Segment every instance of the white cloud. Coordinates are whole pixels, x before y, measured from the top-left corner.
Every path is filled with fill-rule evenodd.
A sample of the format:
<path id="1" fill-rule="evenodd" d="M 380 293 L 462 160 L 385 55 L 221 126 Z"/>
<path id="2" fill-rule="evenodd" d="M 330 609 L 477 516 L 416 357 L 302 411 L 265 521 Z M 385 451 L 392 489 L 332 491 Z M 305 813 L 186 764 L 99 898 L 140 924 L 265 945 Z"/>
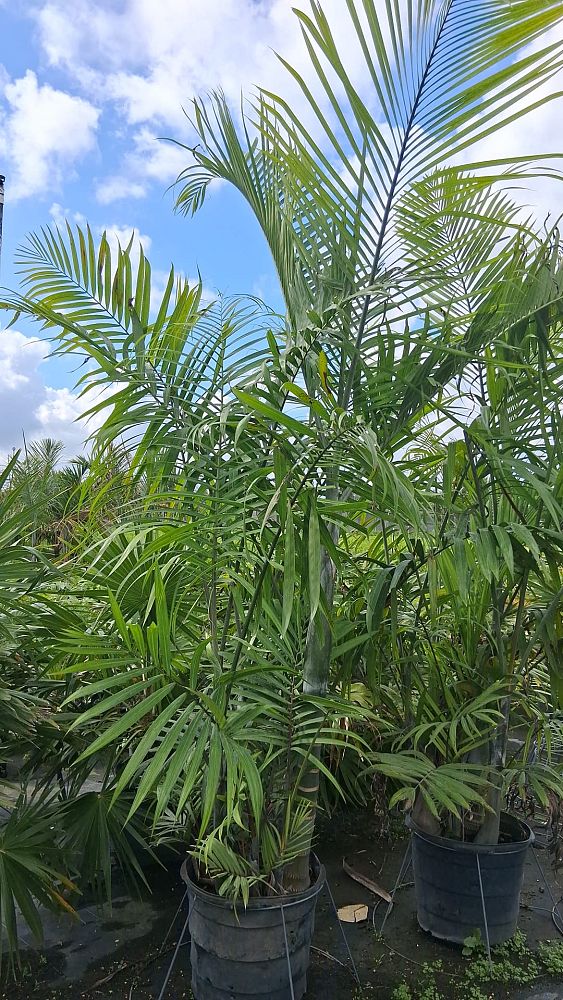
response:
<path id="1" fill-rule="evenodd" d="M 0 330 L 0 412 L 2 416 L 0 423 L 0 462 L 14 450 L 23 447 L 24 439 L 28 443 L 47 437 L 63 441 L 66 459 L 84 450 L 85 440 L 102 422 L 104 414 L 96 414 L 87 420 L 81 419 L 86 410 L 104 396 L 109 395 L 111 390 L 92 389 L 80 396 L 67 387 L 54 387 L 47 384 L 41 366 L 49 355 L 49 345 L 47 341 L 31 337 L 11 328 Z"/>
<path id="2" fill-rule="evenodd" d="M 15 330 L 9 329 L 0 332 L 0 393 L 13 390 L 20 389 L 29 382 L 33 374 L 46 356 L 47 352 L 45 343 L 35 338 L 30 338 Z"/>
<path id="3" fill-rule="evenodd" d="M 0 410 L 2 417 L 0 424 L 0 454 L 5 455 L 15 447 L 22 447 L 24 435 L 27 442 L 48 436 L 62 440 L 70 452 L 78 450 L 82 447 L 86 434 L 85 428 L 72 423 L 85 408 L 68 389 L 53 388 L 45 384 L 43 376 L 39 369 L 48 356 L 49 345 L 45 341 L 29 336 L 11 328 L 0 330 Z"/>
<path id="4" fill-rule="evenodd" d="M 189 4 L 171 0 L 160 0 L 156 17 L 153 0 L 124 0 L 120 5 L 93 5 L 87 0 L 75 1 L 70 25 L 66 0 L 48 0 L 35 10 L 39 35 L 45 53 L 51 64 L 68 69 L 79 80 L 96 81 L 97 91 L 118 102 L 125 117 L 133 125 L 149 122 L 182 123 L 183 109 L 194 95 L 221 86 L 231 101 L 238 103 L 241 91 L 257 85 L 281 89 L 290 97 L 291 78 L 271 53 L 274 48 L 307 75 L 311 69 L 292 0 L 190 0 Z M 343 0 L 324 0 L 323 9 L 331 24 L 343 58 L 355 83 L 369 81 L 364 61 L 358 58 L 359 47 Z M 307 12 L 310 5 L 304 0 L 300 6 Z"/>
<path id="5" fill-rule="evenodd" d="M 125 249 L 129 244 L 132 238 L 133 242 L 131 253 L 131 261 L 134 272 L 138 261 L 139 251 L 139 246 L 142 246 L 144 253 L 149 254 L 152 242 L 148 235 L 140 233 L 138 227 L 122 226 L 114 223 L 103 226 L 97 227 L 97 231 L 101 234 L 104 230 L 113 255 L 117 255 L 118 247 Z"/>
<path id="6" fill-rule="evenodd" d="M 85 400 L 80 398 L 66 387 L 56 388 L 45 386 L 44 398 L 34 411 L 33 416 L 39 427 L 34 436 L 41 437 L 49 437 L 64 441 L 67 446 L 76 441 L 76 445 L 80 448 L 88 431 L 83 421 L 79 426 L 74 426 L 80 419 L 87 406 Z"/>
<path id="7" fill-rule="evenodd" d="M 47 437 L 61 441 L 65 447 L 65 460 L 84 451 L 89 437 L 101 426 L 106 415 L 104 411 L 94 414 L 86 419 L 83 415 L 89 408 L 110 395 L 111 389 L 88 390 L 80 395 L 65 387 L 55 388 L 44 384 L 43 398 L 33 412 L 32 417 L 34 426 L 30 435 L 26 434 L 26 440 L 35 440 Z"/>
<path id="8" fill-rule="evenodd" d="M 48 0 L 38 11 L 37 20 L 41 42 L 51 64 L 69 69 L 76 78 L 89 79 L 94 75 L 98 90 L 117 102 L 129 123 L 135 125 L 150 121 L 180 124 L 182 120 L 182 105 L 190 101 L 194 93 L 220 85 L 235 99 L 241 87 L 257 83 L 268 46 L 279 42 L 282 31 L 288 43 L 299 31 L 288 0 L 256 3 L 251 0 L 195 0 L 182 4 L 175 0 L 160 0 L 157 18 L 152 0 L 126 0 L 120 7 L 104 5 L 93 8 L 89 0 L 79 0 L 73 6 L 72 22 L 69 27 L 66 0 Z"/>
<path id="9" fill-rule="evenodd" d="M 49 213 L 58 229 L 64 232 L 66 231 L 66 221 L 82 226 L 86 225 L 86 218 L 81 212 L 72 212 L 68 209 L 65 209 L 59 202 L 55 202 L 50 206 Z"/>
<path id="10" fill-rule="evenodd" d="M 563 108 L 563 70 L 559 70 L 550 79 L 510 106 L 504 113 L 505 118 L 536 102 L 545 101 L 523 117 L 502 127 L 498 127 L 488 136 L 462 152 L 456 159 L 456 163 L 464 164 L 481 161 L 514 158 L 523 160 L 532 155 L 557 154 L 556 158 L 544 161 L 550 170 L 561 170 L 563 165 L 561 138 L 561 120 Z M 539 176 L 522 182 L 509 193 L 513 200 L 524 207 L 523 218 L 533 215 L 541 227 L 549 215 L 549 225 L 553 224 L 563 209 L 563 188 L 561 181 Z M 536 55 L 544 48 L 561 42 L 563 28 L 559 25 L 521 50 L 520 57 Z M 484 117 L 481 124 L 485 128 L 487 123 Z"/>
<path id="11" fill-rule="evenodd" d="M 126 177 L 117 176 L 113 176 L 99 183 L 96 188 L 96 198 L 98 202 L 103 205 L 109 204 L 114 201 L 128 199 L 136 199 L 144 197 L 146 193 L 146 188 L 143 184 L 133 181 Z"/>
<path id="12" fill-rule="evenodd" d="M 94 148 L 100 111 L 87 100 L 56 89 L 47 84 L 40 85 L 34 72 L 28 69 L 23 77 L 3 84 L 2 91 L 4 100 L 0 105 L 0 153 L 6 160 L 5 172 L 10 174 L 8 196 L 14 200 L 51 191 L 58 186 L 76 161 Z"/>
<path id="13" fill-rule="evenodd" d="M 48 0 L 35 10 L 39 36 L 49 63 L 67 71 L 83 91 L 112 106 L 129 129 L 134 149 L 125 159 L 123 173 L 107 182 L 110 193 L 114 182 L 118 191 L 129 181 L 142 186 L 143 179 L 173 180 L 187 164 L 187 154 L 176 147 L 155 141 L 157 134 L 188 140 L 192 132 L 183 110 L 190 112 L 192 98 L 221 87 L 234 108 L 240 105 L 241 92 L 250 97 L 258 85 L 282 94 L 308 121 L 312 119 L 296 83 L 271 51 L 279 51 L 310 80 L 314 76 L 291 0 L 195 0 L 182 4 L 175 0 L 161 0 L 156 17 L 153 0 L 126 0 L 118 6 L 102 5 L 93 8 L 89 0 L 76 0 L 70 26 L 66 0 Z M 369 77 L 343 0 L 324 0 L 323 8 L 331 21 L 341 54 L 355 83 L 371 94 Z"/>
<path id="14" fill-rule="evenodd" d="M 99 185 L 97 191 L 98 202 L 105 203 L 115 199 L 102 194 L 108 182 L 110 192 L 124 190 L 133 189 L 133 197 L 142 197 L 134 191 L 146 193 L 146 180 L 156 180 L 166 184 L 174 183 L 179 175 L 192 160 L 190 152 L 177 144 L 164 138 L 156 138 L 149 126 L 144 126 L 134 132 L 131 139 L 132 151 L 125 155 L 122 167 L 124 174 L 118 175 Z M 215 191 L 223 182 L 218 178 L 210 183 L 210 190 Z M 142 181 L 132 182 L 131 177 L 142 178 Z"/>
<path id="15" fill-rule="evenodd" d="M 132 248 L 130 257 L 134 274 L 139 260 L 140 246 L 148 256 L 153 241 L 149 235 L 141 233 L 137 227 L 119 224 L 114 222 L 92 227 L 93 235 L 99 239 L 105 231 L 113 258 L 117 255 L 118 247 L 125 249 L 133 238 Z M 86 223 L 86 219 L 81 213 L 71 212 L 56 202 L 51 205 L 49 212 L 55 224 L 60 230 L 65 231 L 65 220 L 83 227 Z"/>
<path id="16" fill-rule="evenodd" d="M 525 158 L 532 154 L 558 154 L 557 158 L 546 162 L 551 169 L 561 170 L 563 165 L 561 137 L 562 100 L 558 98 L 542 105 L 525 117 L 498 130 L 467 152 L 465 158 L 471 160 L 505 157 Z M 512 197 L 527 209 L 526 215 L 532 213 L 541 226 L 550 215 L 549 224 L 553 224 L 563 210 L 563 185 L 560 181 L 543 177 L 535 177 L 524 182 L 520 188 L 512 191 Z M 563 90 L 563 71 L 555 79 L 539 88 L 534 95 L 535 100 Z"/>
<path id="17" fill-rule="evenodd" d="M 134 136 L 134 151 L 129 160 L 129 164 L 132 169 L 144 173 L 147 177 L 156 179 L 166 182 L 174 181 L 187 164 L 190 158 L 190 154 L 175 143 L 156 138 L 147 126 L 137 131 Z"/>
<path id="18" fill-rule="evenodd" d="M 84 409 L 84 403 L 67 388 L 53 388 L 46 385 L 45 399 L 35 410 L 36 417 L 43 428 L 50 428 L 55 424 L 65 427 L 69 423 L 79 419 Z M 58 436 L 50 434 L 47 436 Z"/>
<path id="19" fill-rule="evenodd" d="M 90 0 L 76 0 L 69 19 L 67 0 L 42 0 L 35 9 L 39 37 L 48 62 L 67 71 L 88 96 L 113 107 L 128 129 L 133 151 L 123 162 L 123 176 L 113 177 L 99 188 L 108 195 L 132 185 L 129 195 L 139 198 L 147 180 L 172 181 L 187 164 L 186 154 L 153 138 L 160 133 L 189 140 L 190 132 L 182 108 L 189 110 L 192 97 L 221 86 L 232 106 L 239 105 L 241 90 L 248 96 L 258 84 L 283 95 L 309 126 L 312 118 L 296 83 L 271 53 L 278 50 L 310 82 L 314 75 L 291 0 L 192 0 L 160 0 L 156 17 L 153 0 L 123 0 L 118 4 L 91 5 Z M 559 135 L 560 101 L 536 110 L 526 119 L 492 135 L 476 150 L 468 151 L 469 160 L 481 154 L 492 157 L 542 150 L 555 150 Z M 373 87 L 343 0 L 323 0 L 322 7 L 332 28 L 342 60 L 360 94 L 369 102 L 374 99 Z M 558 201 L 557 188 L 538 180 L 528 198 L 541 220 Z M 556 38 L 560 27 L 530 48 L 530 52 Z M 561 86 L 561 81 L 555 78 L 547 86 L 552 92 Z M 309 13 L 308 0 L 301 0 L 298 6 Z"/>
<path id="20" fill-rule="evenodd" d="M 127 61 L 136 47 L 132 43 L 134 32 L 134 24 L 127 25 L 125 17 L 116 10 L 112 11 L 106 6 L 78 2 L 73 6 L 72 17 L 69 17 L 68 7 L 63 0 L 44 3 L 37 11 L 37 19 L 42 45 L 50 63 L 55 66 L 73 65 L 77 68 L 86 64 L 99 53 L 98 58 L 104 57 L 109 65 L 115 64 L 120 52 L 122 60 Z"/>

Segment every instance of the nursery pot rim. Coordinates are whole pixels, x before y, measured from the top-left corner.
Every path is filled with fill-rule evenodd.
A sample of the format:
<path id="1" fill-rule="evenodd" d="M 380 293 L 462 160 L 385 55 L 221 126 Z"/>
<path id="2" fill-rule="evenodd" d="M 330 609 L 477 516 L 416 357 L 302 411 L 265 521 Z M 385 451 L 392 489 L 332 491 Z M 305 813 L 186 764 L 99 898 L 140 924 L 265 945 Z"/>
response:
<path id="1" fill-rule="evenodd" d="M 326 868 L 312 851 L 310 857 L 315 879 L 307 889 L 301 892 L 267 897 L 251 897 L 246 904 L 242 903 L 245 910 L 276 910 L 300 904 L 320 894 L 326 882 Z M 180 869 L 180 874 L 189 891 L 202 900 L 207 904 L 216 906 L 222 909 L 235 909 L 242 901 L 219 896 L 204 889 L 191 877 L 189 870 L 191 859 L 187 858 L 183 862 Z"/>
<path id="2" fill-rule="evenodd" d="M 501 815 L 501 825 L 503 818 L 507 818 L 511 821 L 518 824 L 525 836 L 522 840 L 513 841 L 491 845 L 483 844 L 476 844 L 470 841 L 463 841 L 431 834 L 421 829 L 412 818 L 411 814 L 407 814 L 405 818 L 405 824 L 410 831 L 419 838 L 444 850 L 449 850 L 455 852 L 465 852 L 469 854 L 503 854 L 518 853 L 533 845 L 535 841 L 535 835 L 528 823 L 518 817 L 503 811 Z"/>

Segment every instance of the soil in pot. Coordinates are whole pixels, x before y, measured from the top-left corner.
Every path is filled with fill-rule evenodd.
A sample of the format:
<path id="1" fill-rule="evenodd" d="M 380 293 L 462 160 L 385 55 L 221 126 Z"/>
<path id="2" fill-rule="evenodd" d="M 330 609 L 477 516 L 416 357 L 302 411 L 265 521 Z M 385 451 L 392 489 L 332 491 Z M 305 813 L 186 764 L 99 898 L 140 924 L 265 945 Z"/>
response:
<path id="1" fill-rule="evenodd" d="M 410 819 L 407 824 L 412 832 L 413 863 L 418 922 L 423 929 L 440 939 L 460 943 L 479 930 L 485 942 L 486 933 L 483 903 L 485 908 L 490 945 L 500 944 L 512 937 L 517 926 L 526 853 L 535 839 L 528 824 L 504 813 L 501 818 L 501 832 L 498 844 L 493 846 L 478 845 L 430 835 L 421 830 Z"/>
<path id="2" fill-rule="evenodd" d="M 307 988 L 307 974 L 317 898 L 324 886 L 326 875 L 324 867 L 313 857 L 313 882 L 309 889 L 300 894 L 250 899 L 246 908 L 241 901 L 237 904 L 202 889 L 191 877 L 186 862 L 182 867 L 182 877 L 187 886 L 190 911 L 189 925 L 191 940 L 192 989 L 196 1000 L 291 1000 L 292 995 L 289 981 L 290 969 L 295 1000 L 301 1000 Z"/>

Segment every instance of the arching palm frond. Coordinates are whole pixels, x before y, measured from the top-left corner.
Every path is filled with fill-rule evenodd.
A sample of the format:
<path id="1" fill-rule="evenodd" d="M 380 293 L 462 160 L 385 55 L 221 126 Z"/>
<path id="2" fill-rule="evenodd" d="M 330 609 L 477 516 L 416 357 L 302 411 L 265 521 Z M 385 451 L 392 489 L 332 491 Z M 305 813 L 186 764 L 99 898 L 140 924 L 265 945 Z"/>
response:
<path id="1" fill-rule="evenodd" d="M 502 125 L 520 118 L 536 106 L 535 86 L 550 79 L 563 62 L 563 43 L 542 41 L 543 34 L 561 22 L 561 10 L 557 2 L 524 0 L 515 6 L 510 0 L 435 0 L 421 5 L 409 0 L 404 9 L 389 3 L 380 14 L 372 0 L 359 4 L 348 0 L 349 32 L 357 47 L 357 64 L 345 67 L 329 22 L 320 5 L 312 0 L 310 12 L 297 11 L 313 72 L 313 84 L 282 59 L 301 90 L 316 127 L 310 133 L 303 124 L 304 117 L 279 98 L 262 90 L 252 112 L 244 118 L 242 137 L 222 95 L 216 94 L 209 105 L 196 100 L 194 123 L 203 147 L 195 151 L 195 163 L 179 177 L 178 207 L 194 212 L 203 202 L 208 184 L 216 177 L 228 180 L 241 192 L 255 214 L 273 254 L 292 326 L 302 327 L 308 308 L 322 312 L 330 302 L 344 303 L 353 292 L 357 299 L 341 316 L 345 334 L 340 365 L 351 369 L 339 384 L 339 404 L 349 403 L 358 358 L 351 346 L 360 347 L 371 327 L 400 300 L 417 294 L 410 283 L 401 279 L 404 235 L 417 246 L 419 263 L 432 235 L 418 214 L 399 234 L 396 225 L 397 206 L 411 188 Z M 521 181 L 536 169 L 529 163 L 477 162 L 456 173 L 459 179 L 467 178 L 458 191 L 457 218 L 475 216 L 474 185 L 469 178 L 472 169 L 491 174 L 504 165 L 505 179 Z M 364 102 L 354 83 L 360 63 L 376 101 Z M 509 259 L 511 251 L 494 247 L 493 260 Z M 487 258 L 481 257 L 481 272 L 487 273 Z M 524 48 L 535 43 L 533 55 Z"/>

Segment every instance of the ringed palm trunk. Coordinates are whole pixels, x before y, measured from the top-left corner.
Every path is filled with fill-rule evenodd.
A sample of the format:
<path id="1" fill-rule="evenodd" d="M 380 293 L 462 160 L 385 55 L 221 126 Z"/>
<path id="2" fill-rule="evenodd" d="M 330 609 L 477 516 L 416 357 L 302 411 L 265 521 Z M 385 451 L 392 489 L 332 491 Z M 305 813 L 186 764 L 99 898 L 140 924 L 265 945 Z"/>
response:
<path id="1" fill-rule="evenodd" d="M 316 617 L 309 621 L 306 645 L 303 678 L 303 690 L 305 694 L 323 697 L 327 693 L 332 649 L 332 632 L 330 620 L 320 605 Z M 302 853 L 286 866 L 283 877 L 284 888 L 287 892 L 294 893 L 305 891 L 310 885 L 309 862 L 316 817 L 319 789 L 319 769 L 309 764 L 303 770 L 297 793 L 299 799 L 310 802 L 308 821 L 308 841 Z M 327 551 L 322 548 L 320 581 L 329 616 L 333 603 L 336 568 Z"/>
<path id="2" fill-rule="evenodd" d="M 485 845 L 496 845 L 499 839 L 500 827 L 500 818 L 502 807 L 503 773 L 506 762 L 506 755 L 510 707 L 510 697 L 506 696 L 502 701 L 501 709 L 502 713 L 502 718 L 498 725 L 493 739 L 491 743 L 491 766 L 490 775 L 491 785 L 487 800 L 489 808 L 475 837 L 475 843 Z"/>

